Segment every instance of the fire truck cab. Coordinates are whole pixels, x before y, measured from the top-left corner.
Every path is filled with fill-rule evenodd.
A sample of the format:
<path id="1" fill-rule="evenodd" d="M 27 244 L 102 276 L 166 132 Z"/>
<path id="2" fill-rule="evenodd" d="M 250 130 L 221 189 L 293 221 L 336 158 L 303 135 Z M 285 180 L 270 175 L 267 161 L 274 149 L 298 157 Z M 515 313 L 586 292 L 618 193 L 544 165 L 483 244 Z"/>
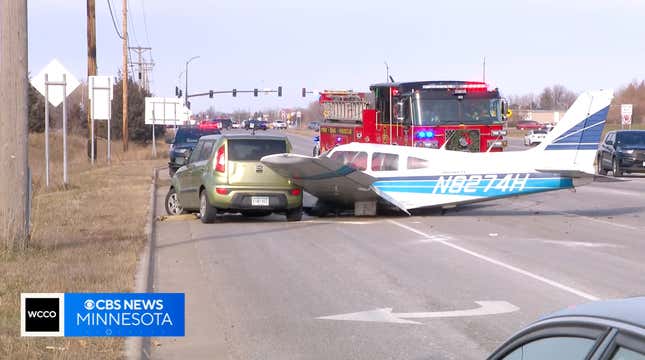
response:
<path id="1" fill-rule="evenodd" d="M 360 142 L 434 148 L 443 148 L 450 150 L 475 152 L 500 151 L 506 146 L 504 124 L 507 111 L 507 104 L 500 96 L 498 89 L 489 89 L 487 84 L 482 82 L 450 81 L 423 81 L 419 82 L 382 83 L 370 86 L 371 93 L 360 93 L 348 91 L 326 91 L 319 93 L 324 122 L 320 125 L 319 148 L 314 150 L 314 154 L 327 151 L 338 145 L 354 142 Z"/>

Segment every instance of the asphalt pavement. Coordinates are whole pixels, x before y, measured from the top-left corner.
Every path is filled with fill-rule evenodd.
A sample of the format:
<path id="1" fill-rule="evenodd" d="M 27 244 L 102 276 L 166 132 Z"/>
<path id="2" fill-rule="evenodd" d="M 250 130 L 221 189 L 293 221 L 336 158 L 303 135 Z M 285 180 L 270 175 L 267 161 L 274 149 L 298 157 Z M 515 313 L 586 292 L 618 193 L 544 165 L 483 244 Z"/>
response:
<path id="1" fill-rule="evenodd" d="M 482 359 L 510 335 L 542 315 L 564 307 L 596 299 L 645 295 L 644 269 L 645 249 L 645 178 L 630 176 L 628 182 L 596 183 L 577 189 L 506 199 L 462 207 L 443 213 L 432 210 L 413 216 L 345 217 L 305 218 L 299 223 L 287 223 L 282 215 L 248 219 L 237 215 L 222 215 L 215 224 L 205 225 L 194 219 L 161 221 L 157 225 L 154 287 L 157 292 L 186 292 L 186 336 L 181 338 L 158 338 L 153 341 L 153 358 L 166 359 Z M 308 137 L 289 135 L 297 153 L 310 154 L 313 143 Z M 166 186 L 158 189 L 158 215 L 162 215 Z M 520 140 L 512 140 L 508 150 L 525 149 Z"/>

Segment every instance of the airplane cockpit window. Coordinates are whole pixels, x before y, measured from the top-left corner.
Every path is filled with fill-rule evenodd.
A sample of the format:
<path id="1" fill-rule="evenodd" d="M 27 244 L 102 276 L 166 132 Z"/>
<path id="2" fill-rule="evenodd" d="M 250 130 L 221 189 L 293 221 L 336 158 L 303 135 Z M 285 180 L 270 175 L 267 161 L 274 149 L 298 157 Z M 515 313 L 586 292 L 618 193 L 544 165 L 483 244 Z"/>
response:
<path id="1" fill-rule="evenodd" d="M 394 171 L 398 170 L 398 161 L 399 157 L 397 154 L 379 153 L 374 153 L 372 157 L 371 169 L 374 171 Z"/>
<path id="2" fill-rule="evenodd" d="M 341 162 L 345 165 L 350 165 L 355 168 L 359 170 L 367 170 L 367 152 L 345 151 L 335 151 L 330 157 L 330 158 Z"/>
<path id="3" fill-rule="evenodd" d="M 420 169 L 427 168 L 430 166 L 430 162 L 427 160 L 419 158 L 413 157 L 408 157 L 407 162 L 407 169 Z"/>

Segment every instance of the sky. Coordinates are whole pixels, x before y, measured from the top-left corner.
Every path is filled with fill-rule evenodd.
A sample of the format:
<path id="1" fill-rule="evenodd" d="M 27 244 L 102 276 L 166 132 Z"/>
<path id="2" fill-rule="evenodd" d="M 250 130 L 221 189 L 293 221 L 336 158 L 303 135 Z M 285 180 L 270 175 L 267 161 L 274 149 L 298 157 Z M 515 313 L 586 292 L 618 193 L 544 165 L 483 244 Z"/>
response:
<path id="1" fill-rule="evenodd" d="M 197 55 L 188 68 L 189 93 L 231 89 L 246 90 L 283 87 L 284 96 L 240 94 L 235 98 L 227 94 L 191 99 L 193 112 L 211 107 L 224 112 L 305 106 L 318 98 L 311 94 L 301 98 L 301 87 L 316 92 L 325 89 L 349 89 L 368 92 L 369 84 L 386 81 L 386 62 L 395 81 L 444 80 L 482 80 L 484 56 L 486 60 L 486 81 L 505 96 L 538 93 L 546 86 L 561 84 L 576 92 L 598 88 L 618 88 L 635 79 L 645 80 L 645 28 L 642 24 L 645 0 L 509 0 L 505 1 L 451 0 L 367 1 L 359 0 L 291 1 L 238 0 L 222 1 L 200 0 L 128 0 L 130 46 L 151 46 L 154 65 L 151 87 L 154 96 L 173 97 L 175 86 L 184 87 L 186 60 Z M 54 57 L 81 81 L 87 75 L 86 2 L 81 0 L 29 0 L 29 70 L 34 76 Z M 122 66 L 122 43 L 114 29 L 106 0 L 96 0 L 98 75 L 116 75 Z M 110 0 L 117 27 L 121 30 L 122 0 Z"/>

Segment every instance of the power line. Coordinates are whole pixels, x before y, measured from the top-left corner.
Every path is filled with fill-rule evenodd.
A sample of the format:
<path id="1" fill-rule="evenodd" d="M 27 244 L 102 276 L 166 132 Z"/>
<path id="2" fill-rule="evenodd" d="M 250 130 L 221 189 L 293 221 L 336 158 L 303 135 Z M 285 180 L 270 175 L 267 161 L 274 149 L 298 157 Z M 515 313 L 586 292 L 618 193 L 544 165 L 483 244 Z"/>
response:
<path id="1" fill-rule="evenodd" d="M 146 13 L 145 9 L 144 0 L 141 0 L 142 11 L 144 23 L 144 27 L 146 36 L 146 41 L 147 39 L 148 46 L 151 46 L 151 41 L 150 43 L 149 35 L 147 27 L 147 22 Z"/>
<path id="2" fill-rule="evenodd" d="M 123 37 L 121 33 L 119 31 L 113 14 L 112 7 L 110 0 L 107 0 L 109 10 L 112 20 L 112 22 L 114 26 L 114 28 L 117 34 L 120 39 L 123 39 Z"/>
<path id="3" fill-rule="evenodd" d="M 134 23 L 131 17 L 131 12 L 128 5 L 127 17 L 134 37 L 134 40 L 138 47 L 139 46 L 140 46 L 136 33 L 136 29 L 134 25 Z"/>

